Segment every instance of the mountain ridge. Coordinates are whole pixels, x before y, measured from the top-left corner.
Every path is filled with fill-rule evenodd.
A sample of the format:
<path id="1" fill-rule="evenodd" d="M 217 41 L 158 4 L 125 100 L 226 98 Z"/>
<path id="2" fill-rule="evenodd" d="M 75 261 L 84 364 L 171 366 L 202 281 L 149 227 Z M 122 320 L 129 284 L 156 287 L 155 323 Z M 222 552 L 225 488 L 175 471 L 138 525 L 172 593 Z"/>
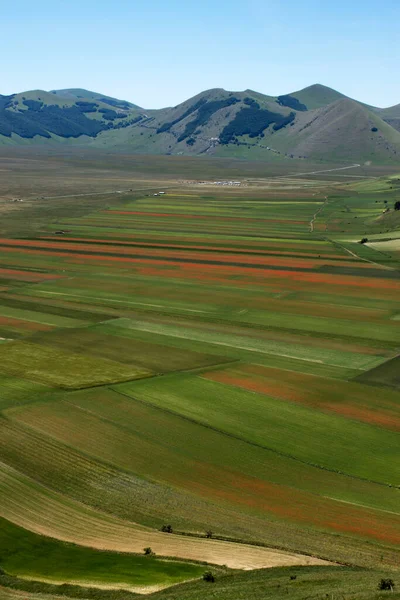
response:
<path id="1" fill-rule="evenodd" d="M 398 162 L 400 158 L 400 104 L 384 109 L 366 105 L 322 84 L 314 84 L 296 92 L 275 96 L 268 96 L 249 89 L 236 93 L 219 88 L 206 90 L 173 107 L 145 110 L 130 102 L 80 88 L 72 88 L 50 91 L 34 90 L 8 96 L 0 96 L 0 144 L 39 143 L 57 143 L 61 141 L 146 154 L 176 154 L 228 156 L 269 160 L 273 158 L 307 158 L 326 160 L 371 160 L 377 162 Z"/>

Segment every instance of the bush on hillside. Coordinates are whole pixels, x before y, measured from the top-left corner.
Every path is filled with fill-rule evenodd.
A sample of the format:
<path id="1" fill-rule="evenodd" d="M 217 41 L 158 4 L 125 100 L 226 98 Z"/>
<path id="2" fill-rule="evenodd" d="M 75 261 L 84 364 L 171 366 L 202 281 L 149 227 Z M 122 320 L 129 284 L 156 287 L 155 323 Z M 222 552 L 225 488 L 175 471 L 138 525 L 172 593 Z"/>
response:
<path id="1" fill-rule="evenodd" d="M 382 578 L 379 583 L 378 585 L 378 589 L 381 590 L 388 590 L 393 591 L 395 585 L 394 581 L 390 578 Z"/>
<path id="2" fill-rule="evenodd" d="M 214 574 L 210 571 L 206 571 L 203 575 L 203 580 L 207 582 L 211 582 L 213 583 L 215 582 L 215 578 Z"/>
<path id="3" fill-rule="evenodd" d="M 368 238 L 364 237 L 360 240 L 360 242 L 358 243 L 363 244 L 364 244 L 368 242 Z"/>
<path id="4" fill-rule="evenodd" d="M 96 112 L 99 105 L 93 102 L 82 101 L 78 101 L 74 104 L 79 107 L 82 112 L 87 113 L 91 113 Z"/>
<path id="5" fill-rule="evenodd" d="M 279 105 L 291 108 L 298 111 L 306 111 L 308 110 L 306 105 L 301 103 L 300 103 L 298 99 L 292 96 L 288 95 L 282 95 L 277 98 L 277 101 Z"/>
<path id="6" fill-rule="evenodd" d="M 171 525 L 169 523 L 168 525 L 164 525 L 161 527 L 161 531 L 167 533 L 173 533 L 173 529 Z"/>
<path id="7" fill-rule="evenodd" d="M 111 109 L 110 109 L 103 108 L 99 109 L 99 113 L 101 113 L 105 119 L 112 121 L 116 120 L 114 119 L 118 119 L 125 118 L 127 115 L 124 113 L 118 113 L 115 111 Z"/>
<path id="8" fill-rule="evenodd" d="M 254 100 L 253 98 L 247 97 L 243 100 L 244 104 L 245 104 L 253 108 L 260 108 L 260 107 L 259 103 Z"/>
<path id="9" fill-rule="evenodd" d="M 279 122 L 274 124 L 273 129 L 275 131 L 277 131 L 287 126 L 289 123 L 292 124 L 295 118 L 295 113 L 291 112 L 288 116 L 284 118 L 280 121 Z"/>
<path id="10" fill-rule="evenodd" d="M 397 211 L 400 210 L 400 200 L 397 200 L 394 205 L 394 209 Z"/>
<path id="11" fill-rule="evenodd" d="M 43 102 L 34 100 L 25 100 L 24 99 L 23 104 L 29 108 L 29 110 L 35 111 L 39 111 L 42 107 L 43 106 Z"/>
<path id="12" fill-rule="evenodd" d="M 110 98 L 109 98 L 102 97 L 98 100 L 106 104 L 108 104 L 115 107 L 120 108 L 127 110 L 129 110 L 130 106 L 128 102 L 124 101 L 122 101 Z"/>

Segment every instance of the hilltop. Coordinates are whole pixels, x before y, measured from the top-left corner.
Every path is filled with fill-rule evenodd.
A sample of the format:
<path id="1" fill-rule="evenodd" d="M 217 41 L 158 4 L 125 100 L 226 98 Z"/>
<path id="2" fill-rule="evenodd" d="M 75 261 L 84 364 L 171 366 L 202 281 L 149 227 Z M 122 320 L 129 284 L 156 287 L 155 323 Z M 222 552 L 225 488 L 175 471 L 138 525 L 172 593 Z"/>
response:
<path id="1" fill-rule="evenodd" d="M 66 89 L 47 92 L 40 90 L 0 97 L 0 144 L 53 143 L 65 142 L 144 154 L 210 155 L 251 159 L 272 160 L 297 158 L 330 161 L 335 160 L 370 161 L 380 163 L 398 162 L 400 157 L 400 105 L 385 109 L 371 107 L 352 99 L 333 89 L 318 83 L 296 92 L 277 96 L 268 96 L 252 90 L 233 92 L 218 88 L 205 91 L 174 107 L 155 110 L 145 110 L 129 102 L 83 89 Z"/>
<path id="2" fill-rule="evenodd" d="M 99 101 L 105 104 L 109 104 L 110 106 L 124 109 L 137 108 L 141 108 L 136 105 L 130 102 L 112 97 L 96 92 L 90 91 L 85 89 L 77 88 L 70 88 L 72 89 L 51 90 L 51 93 L 61 98 L 68 98 L 74 100 L 74 101 L 83 99 L 87 99 L 95 101 Z"/>

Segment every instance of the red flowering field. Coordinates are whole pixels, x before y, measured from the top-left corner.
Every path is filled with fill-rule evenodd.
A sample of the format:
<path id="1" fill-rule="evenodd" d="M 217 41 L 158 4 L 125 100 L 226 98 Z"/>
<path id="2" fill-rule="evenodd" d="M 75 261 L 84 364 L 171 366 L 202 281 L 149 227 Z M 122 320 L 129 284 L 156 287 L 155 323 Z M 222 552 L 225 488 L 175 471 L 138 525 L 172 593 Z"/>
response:
<path id="1" fill-rule="evenodd" d="M 300 180 L 269 186 L 250 183 L 233 190 L 178 183 L 160 198 L 151 191 L 117 195 L 48 217 L 27 233 L 2 231 L 0 242 L 0 385 L 3 391 L 0 412 L 0 515 L 40 534 L 39 514 L 49 511 L 46 535 L 72 541 L 76 519 L 76 542 L 92 539 L 83 526 L 85 511 L 90 511 L 96 545 L 104 532 L 104 549 L 126 549 L 126 543 L 113 534 L 114 523 L 132 529 L 132 541 L 168 523 L 182 535 L 172 537 L 183 556 L 185 540 L 211 530 L 214 536 L 360 566 L 400 564 L 399 456 L 400 390 L 395 372 L 400 350 L 400 274 L 396 257 L 359 243 L 363 236 L 377 235 L 382 210 L 376 197 L 378 183 L 309 180 L 303 186 Z M 382 178 L 379 198 L 392 193 Z M 26 511 L 29 494 L 38 510 Z"/>

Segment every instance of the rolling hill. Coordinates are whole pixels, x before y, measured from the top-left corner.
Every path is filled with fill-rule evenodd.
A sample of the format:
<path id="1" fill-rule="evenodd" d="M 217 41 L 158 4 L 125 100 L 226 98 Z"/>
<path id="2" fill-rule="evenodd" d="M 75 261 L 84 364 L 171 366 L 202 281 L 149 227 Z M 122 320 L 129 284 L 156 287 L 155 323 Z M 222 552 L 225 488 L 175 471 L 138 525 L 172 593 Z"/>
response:
<path id="1" fill-rule="evenodd" d="M 100 133 L 108 129 L 119 129 L 127 126 L 142 118 L 140 112 L 135 109 L 109 104 L 113 99 L 96 100 L 92 96 L 80 98 L 64 96 L 40 90 L 35 90 L 7 96 L 0 96 L 0 143 L 20 144 L 29 142 L 60 141 L 79 138 L 83 136 L 88 139 L 96 137 Z"/>
<path id="2" fill-rule="evenodd" d="M 251 90 L 232 92 L 218 88 L 205 91 L 174 107 L 156 110 L 144 110 L 128 102 L 83 89 L 67 89 L 48 92 L 37 90 L 9 96 L 0 96 L 0 144 L 53 143 L 63 142 L 145 154 L 211 155 L 266 160 L 297 158 L 330 161 L 370 161 L 378 163 L 394 163 L 400 160 L 400 105 L 385 109 L 374 108 L 353 100 L 334 90 L 318 83 L 299 91 L 275 97 L 267 96 Z"/>
<path id="3" fill-rule="evenodd" d="M 346 98 L 346 96 L 339 92 L 329 87 L 318 84 L 314 84 L 303 89 L 292 93 L 289 95 L 295 98 L 300 102 L 306 105 L 308 110 L 311 110 L 324 107 L 341 99 Z"/>
<path id="4" fill-rule="evenodd" d="M 99 101 L 103 103 L 108 104 L 113 107 L 121 108 L 127 110 L 131 108 L 139 108 L 138 106 L 130 102 L 112 97 L 99 93 L 79 88 L 73 88 L 69 89 L 53 90 L 52 89 L 51 93 L 62 98 L 69 98 L 75 101 L 85 99 L 89 99 L 93 101 Z"/>

